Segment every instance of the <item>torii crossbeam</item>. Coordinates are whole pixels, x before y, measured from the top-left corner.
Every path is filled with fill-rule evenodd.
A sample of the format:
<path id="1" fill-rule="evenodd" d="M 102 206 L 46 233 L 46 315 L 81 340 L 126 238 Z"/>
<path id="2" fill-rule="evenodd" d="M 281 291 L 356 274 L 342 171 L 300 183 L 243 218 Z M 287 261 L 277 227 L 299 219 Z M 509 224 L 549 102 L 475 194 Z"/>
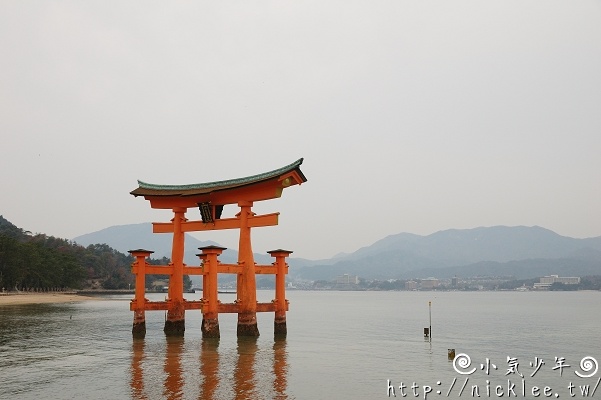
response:
<path id="1" fill-rule="evenodd" d="M 172 221 L 167 223 L 153 223 L 153 233 L 173 233 L 173 242 L 171 262 L 168 266 L 151 266 L 145 261 L 153 251 L 141 249 L 129 251 L 136 259 L 132 266 L 132 271 L 136 276 L 136 292 L 129 308 L 134 311 L 133 336 L 145 336 L 145 310 L 168 310 L 164 330 L 167 335 L 183 335 L 185 328 L 185 310 L 200 309 L 203 315 L 202 330 L 203 337 L 219 337 L 218 314 L 224 312 L 238 313 L 237 336 L 259 336 L 255 312 L 275 311 L 274 334 L 286 334 L 286 313 L 289 304 L 285 297 L 285 275 L 287 271 L 286 258 L 293 252 L 280 249 L 268 252 L 276 259 L 272 265 L 255 265 L 251 242 L 251 228 L 277 225 L 279 213 L 256 215 L 252 212 L 253 202 L 279 198 L 285 188 L 308 181 L 300 169 L 302 158 L 289 165 L 266 173 L 231 180 L 188 185 L 157 185 L 138 181 L 139 187 L 130 193 L 135 196 L 142 196 L 150 202 L 151 208 L 172 210 L 174 214 Z M 216 230 L 223 229 L 240 229 L 238 264 L 221 264 L 217 258 L 225 248 L 214 246 L 200 248 L 201 266 L 189 267 L 184 264 L 184 232 Z M 145 274 L 170 275 L 167 301 L 152 302 L 145 298 Z M 230 304 L 220 302 L 217 297 L 217 273 L 237 273 L 237 300 Z M 257 303 L 255 273 L 276 274 L 275 300 L 270 303 Z M 183 296 L 183 275 L 203 275 L 203 298 L 198 301 L 186 301 Z M 241 209 L 234 218 L 221 218 L 223 206 L 234 203 Z M 189 221 L 184 217 L 189 208 L 199 208 L 202 220 Z"/>

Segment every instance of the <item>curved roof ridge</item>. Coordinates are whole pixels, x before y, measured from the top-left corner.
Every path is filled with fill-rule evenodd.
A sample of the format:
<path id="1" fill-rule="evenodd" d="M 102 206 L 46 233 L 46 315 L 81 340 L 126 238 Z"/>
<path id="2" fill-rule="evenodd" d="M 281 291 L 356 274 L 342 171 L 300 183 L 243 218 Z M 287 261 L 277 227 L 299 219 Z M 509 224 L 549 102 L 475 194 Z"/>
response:
<path id="1" fill-rule="evenodd" d="M 154 190 L 182 190 L 205 189 L 209 189 L 215 187 L 221 187 L 227 185 L 240 185 L 281 175 L 282 174 L 298 167 L 302 164 L 304 158 L 301 158 L 296 161 L 286 166 L 267 172 L 246 177 L 227 180 L 203 183 L 179 185 L 161 185 L 149 183 L 138 180 L 139 188 Z"/>

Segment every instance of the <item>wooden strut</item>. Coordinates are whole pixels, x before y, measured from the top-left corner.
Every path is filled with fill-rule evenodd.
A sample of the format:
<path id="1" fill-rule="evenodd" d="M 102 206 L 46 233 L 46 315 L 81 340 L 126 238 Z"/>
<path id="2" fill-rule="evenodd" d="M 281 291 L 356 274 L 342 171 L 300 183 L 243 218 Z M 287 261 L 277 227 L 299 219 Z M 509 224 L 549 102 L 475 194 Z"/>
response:
<path id="1" fill-rule="evenodd" d="M 203 296 L 200 300 L 190 301 L 183 299 L 183 293 L 178 309 L 184 310 L 201 310 L 203 317 L 201 328 L 203 337 L 219 337 L 218 313 L 244 313 L 246 310 L 239 295 L 233 303 L 222 303 L 218 298 L 217 273 L 226 273 L 242 275 L 244 266 L 239 264 L 223 264 L 219 262 L 218 257 L 226 248 L 215 246 L 200 247 L 201 253 L 196 255 L 201 259 L 201 265 L 192 267 L 183 266 L 182 275 L 203 275 Z M 135 337 L 145 337 L 145 311 L 164 310 L 168 311 L 167 322 L 170 317 L 169 311 L 173 309 L 173 298 L 163 301 L 151 301 L 145 298 L 145 276 L 154 274 L 174 276 L 175 270 L 173 263 L 169 265 L 150 265 L 146 260 L 153 252 L 148 250 L 138 249 L 129 251 L 136 259 L 132 265 L 132 272 L 136 277 L 136 284 L 135 297 L 130 304 L 130 310 L 134 312 L 134 324 L 132 332 Z M 268 303 L 260 303 L 255 301 L 255 308 L 250 312 L 274 312 L 274 335 L 286 335 L 286 313 L 289 309 L 289 302 L 285 297 L 285 276 L 288 272 L 288 265 L 285 259 L 293 252 L 279 249 L 267 252 L 276 259 L 272 265 L 255 265 L 255 274 L 274 274 L 276 280 L 275 299 Z M 183 332 L 183 328 L 179 330 L 171 333 Z"/>

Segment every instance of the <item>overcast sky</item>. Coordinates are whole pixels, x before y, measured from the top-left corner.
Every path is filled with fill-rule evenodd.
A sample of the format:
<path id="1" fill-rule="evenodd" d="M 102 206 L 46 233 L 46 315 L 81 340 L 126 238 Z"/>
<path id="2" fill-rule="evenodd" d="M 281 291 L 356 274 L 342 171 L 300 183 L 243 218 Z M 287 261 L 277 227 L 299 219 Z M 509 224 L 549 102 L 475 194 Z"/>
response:
<path id="1" fill-rule="evenodd" d="M 146 200 L 129 195 L 139 180 L 161 184 L 187 184 L 235 178 L 273 170 L 304 157 L 302 168 L 309 182 L 286 189 L 281 198 L 257 204 L 256 213 L 280 212 L 280 226 L 253 229 L 253 250 L 261 252 L 281 247 L 295 251 L 294 256 L 316 259 L 356 250 L 388 235 L 404 232 L 426 235 L 443 229 L 501 225 L 540 225 L 567 237 L 601 236 L 601 1 L 256 1 L 53 1 L 3 0 L 0 4 L 0 214 L 23 229 L 69 239 L 115 225 L 170 220 L 171 212 L 152 210 Z M 197 233 L 199 240 L 215 240 L 227 247 L 237 247 L 237 231 Z M 198 210 L 190 209 L 186 217 L 199 220 Z M 237 211 L 230 205 L 223 214 L 230 217 Z"/>

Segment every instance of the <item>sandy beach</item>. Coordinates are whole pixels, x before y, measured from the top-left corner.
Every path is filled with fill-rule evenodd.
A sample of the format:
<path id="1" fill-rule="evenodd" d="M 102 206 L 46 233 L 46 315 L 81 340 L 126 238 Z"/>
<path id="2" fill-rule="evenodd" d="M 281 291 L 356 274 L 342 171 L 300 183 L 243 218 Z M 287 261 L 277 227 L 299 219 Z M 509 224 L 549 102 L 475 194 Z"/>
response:
<path id="1" fill-rule="evenodd" d="M 12 293 L 8 294 L 4 293 L 0 293 L 0 306 L 11 305 L 36 304 L 53 303 L 65 303 L 92 300 L 97 300 L 97 298 L 79 295 L 72 293 L 18 293 L 20 294 Z"/>

